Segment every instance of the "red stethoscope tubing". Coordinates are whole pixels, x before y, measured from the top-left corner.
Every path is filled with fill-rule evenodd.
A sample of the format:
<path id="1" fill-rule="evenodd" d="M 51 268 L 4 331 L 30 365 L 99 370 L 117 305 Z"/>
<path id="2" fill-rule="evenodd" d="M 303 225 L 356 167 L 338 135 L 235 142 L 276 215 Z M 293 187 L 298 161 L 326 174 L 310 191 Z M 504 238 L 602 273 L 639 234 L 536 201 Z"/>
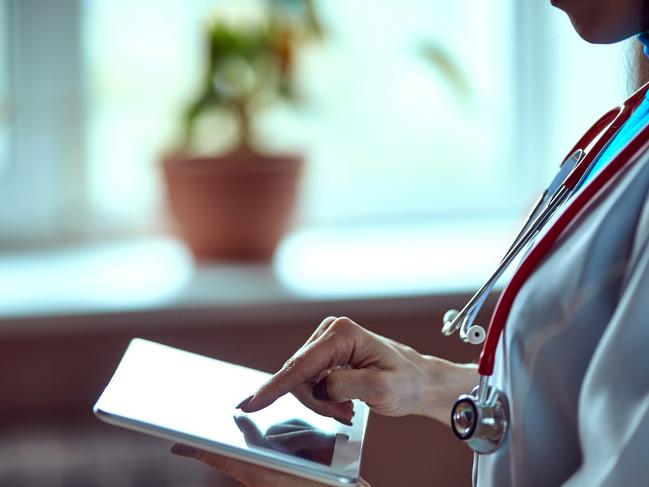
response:
<path id="1" fill-rule="evenodd" d="M 586 210 L 597 194 L 611 182 L 622 170 L 638 160 L 637 156 L 640 152 L 649 148 L 649 126 L 646 126 L 584 187 L 568 203 L 555 222 L 538 241 L 521 263 L 501 295 L 495 308 L 480 357 L 478 371 L 481 376 L 490 376 L 493 372 L 497 347 L 516 296 L 524 284 L 539 264 L 549 253 L 560 236 L 581 213 Z M 594 159 L 604 148 L 641 102 L 649 89 L 648 83 L 631 96 L 623 105 L 608 112 L 595 123 L 579 141 L 570 153 L 574 153 L 578 148 L 585 149 L 608 126 L 605 132 L 565 180 L 564 185 L 570 190 L 574 189 Z"/>

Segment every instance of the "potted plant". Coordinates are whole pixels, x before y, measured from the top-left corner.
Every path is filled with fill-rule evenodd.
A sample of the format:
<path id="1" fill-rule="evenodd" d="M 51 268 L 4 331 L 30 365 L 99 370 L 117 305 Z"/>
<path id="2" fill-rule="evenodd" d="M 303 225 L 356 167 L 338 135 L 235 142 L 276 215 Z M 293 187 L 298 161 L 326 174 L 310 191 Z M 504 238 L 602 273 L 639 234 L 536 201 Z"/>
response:
<path id="1" fill-rule="evenodd" d="M 207 65 L 200 95 L 188 106 L 184 121 L 184 137 L 180 148 L 164 160 L 163 165 L 170 209 L 182 236 L 197 259 L 226 259 L 269 260 L 289 225 L 295 204 L 299 175 L 303 162 L 301 156 L 264 154 L 256 146 L 254 120 L 260 109 L 281 100 L 294 100 L 293 77 L 295 45 L 307 35 L 319 34 L 319 30 L 313 6 L 309 0 L 275 0 L 268 2 L 268 21 L 257 25 L 234 26 L 215 19 L 207 31 Z M 196 132 L 201 119 L 214 112 L 224 115 L 233 122 L 235 136 L 231 146 L 223 153 L 199 154 L 196 148 Z M 225 133 L 214 132 L 210 137 L 223 138 Z"/>

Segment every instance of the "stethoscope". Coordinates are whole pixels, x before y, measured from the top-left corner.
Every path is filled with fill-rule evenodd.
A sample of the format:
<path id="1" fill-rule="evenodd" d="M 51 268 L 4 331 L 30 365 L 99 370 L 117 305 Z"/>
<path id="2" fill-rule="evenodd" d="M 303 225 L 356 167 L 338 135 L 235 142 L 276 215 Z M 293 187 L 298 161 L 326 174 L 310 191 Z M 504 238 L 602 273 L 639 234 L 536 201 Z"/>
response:
<path id="1" fill-rule="evenodd" d="M 561 165 L 560 169 L 548 188 L 541 194 L 520 231 L 493 274 L 471 299 L 461 311 L 449 310 L 444 315 L 442 333 L 448 336 L 458 330 L 461 340 L 473 344 L 484 343 L 478 366 L 479 384 L 468 394 L 461 395 L 454 404 L 451 414 L 451 426 L 456 437 L 465 442 L 477 454 L 489 454 L 495 452 L 504 441 L 509 423 L 508 401 L 504 393 L 488 383 L 493 371 L 498 344 L 516 295 L 537 266 L 549 252 L 560 235 L 581 212 L 585 211 L 596 195 L 605 187 L 623 170 L 639 159 L 636 154 L 649 148 L 649 126 L 644 127 L 586 186 L 578 186 L 597 157 L 627 120 L 649 91 L 649 83 L 636 92 L 621 105 L 606 113 L 588 130 L 575 146 Z M 474 321 L 489 294 L 505 271 L 516 258 L 521 255 L 526 251 L 509 283 L 502 292 L 495 309 L 487 332 Z M 555 221 L 550 225 L 546 225 L 551 218 Z M 561 213 L 556 212 L 560 208 L 564 208 Z"/>

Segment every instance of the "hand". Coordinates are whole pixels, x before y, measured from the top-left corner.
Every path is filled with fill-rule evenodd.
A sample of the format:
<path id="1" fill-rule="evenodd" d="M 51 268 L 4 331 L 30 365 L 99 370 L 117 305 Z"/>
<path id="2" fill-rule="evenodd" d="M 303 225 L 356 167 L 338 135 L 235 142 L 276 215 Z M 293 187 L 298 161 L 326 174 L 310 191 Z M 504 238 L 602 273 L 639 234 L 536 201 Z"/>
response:
<path id="1" fill-rule="evenodd" d="M 197 459 L 219 470 L 248 487 L 324 487 L 324 484 L 266 468 L 224 456 L 208 452 L 181 444 L 177 444 L 172 447 L 172 453 L 178 455 Z M 368 483 L 361 479 L 359 486 L 366 487 L 371 487 Z"/>
<path id="2" fill-rule="evenodd" d="M 475 365 L 459 365 L 434 357 L 421 355 L 411 348 L 366 330 L 348 318 L 329 317 L 322 322 L 310 338 L 284 365 L 276 374 L 253 395 L 238 405 L 243 412 L 253 412 L 268 406 L 284 394 L 291 392 L 305 405 L 318 413 L 335 418 L 344 423 L 350 423 L 354 412 L 351 399 L 359 399 L 365 402 L 377 413 L 390 416 L 402 416 L 412 414 L 425 415 L 447 423 L 451 406 L 458 394 L 471 390 L 478 380 Z"/>

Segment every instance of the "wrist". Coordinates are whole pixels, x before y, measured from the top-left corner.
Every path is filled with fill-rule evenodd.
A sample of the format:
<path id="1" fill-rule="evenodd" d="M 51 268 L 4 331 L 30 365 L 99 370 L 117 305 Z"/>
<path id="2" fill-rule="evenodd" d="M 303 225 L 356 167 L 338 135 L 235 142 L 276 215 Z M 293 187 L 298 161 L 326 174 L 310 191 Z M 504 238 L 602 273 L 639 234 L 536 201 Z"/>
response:
<path id="1" fill-rule="evenodd" d="M 433 356 L 423 356 L 424 383 L 421 388 L 420 403 L 415 414 L 426 416 L 448 425 L 451 409 L 458 396 L 469 392 L 477 385 L 479 378 L 476 364 L 458 364 Z"/>

